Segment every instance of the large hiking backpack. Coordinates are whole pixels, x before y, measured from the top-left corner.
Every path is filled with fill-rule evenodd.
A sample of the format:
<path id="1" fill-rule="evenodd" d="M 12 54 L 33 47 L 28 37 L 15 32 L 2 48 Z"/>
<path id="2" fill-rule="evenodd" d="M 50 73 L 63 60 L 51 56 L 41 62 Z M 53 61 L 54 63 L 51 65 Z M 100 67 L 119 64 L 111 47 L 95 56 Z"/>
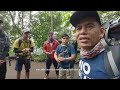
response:
<path id="1" fill-rule="evenodd" d="M 106 70 L 108 73 L 110 79 L 116 79 L 120 78 L 120 46 L 119 42 L 120 38 L 120 19 L 115 20 L 117 21 L 111 22 L 107 22 L 104 24 L 105 30 L 106 28 L 104 39 L 101 40 L 103 41 L 101 41 L 104 46 L 105 46 L 104 61 Z M 118 42 L 117 44 L 115 43 Z"/>

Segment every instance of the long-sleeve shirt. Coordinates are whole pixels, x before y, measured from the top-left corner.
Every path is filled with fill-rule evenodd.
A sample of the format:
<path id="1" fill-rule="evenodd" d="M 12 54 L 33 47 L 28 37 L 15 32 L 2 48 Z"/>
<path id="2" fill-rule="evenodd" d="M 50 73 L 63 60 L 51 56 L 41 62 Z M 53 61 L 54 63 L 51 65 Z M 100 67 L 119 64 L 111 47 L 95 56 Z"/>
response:
<path id="1" fill-rule="evenodd" d="M 13 45 L 14 51 L 16 54 L 17 52 L 19 56 L 24 56 L 22 50 L 26 48 L 30 48 L 30 52 L 33 52 L 34 48 L 34 43 L 31 39 L 31 43 L 29 42 L 25 42 L 27 41 L 22 40 L 20 47 L 19 44 L 19 39 L 16 39 Z M 30 58 L 30 56 L 26 56 L 26 58 Z M 28 41 L 29 41 L 29 40 L 28 39 Z"/>
<path id="2" fill-rule="evenodd" d="M 52 46 L 50 42 L 46 41 L 44 42 L 43 49 L 43 53 L 47 54 L 45 53 L 47 52 L 51 53 L 53 50 L 53 52 L 50 56 L 50 60 L 53 60 L 54 58 L 54 53 L 57 47 L 60 43 L 56 40 L 52 43 Z"/>

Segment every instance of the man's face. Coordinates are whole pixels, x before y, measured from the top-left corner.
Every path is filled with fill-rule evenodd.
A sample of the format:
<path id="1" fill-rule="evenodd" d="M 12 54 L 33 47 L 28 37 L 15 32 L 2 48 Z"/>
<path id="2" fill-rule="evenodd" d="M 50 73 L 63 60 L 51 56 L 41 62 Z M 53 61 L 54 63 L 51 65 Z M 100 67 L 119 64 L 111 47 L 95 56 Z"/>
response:
<path id="1" fill-rule="evenodd" d="M 31 32 L 23 32 L 23 36 L 24 38 L 28 38 L 30 33 Z"/>
<path id="2" fill-rule="evenodd" d="M 48 36 L 51 41 L 53 40 L 53 36 L 54 35 L 50 34 Z"/>
<path id="3" fill-rule="evenodd" d="M 69 40 L 69 37 L 68 36 L 64 36 L 62 39 L 62 43 L 65 44 L 67 44 Z"/>
<path id="4" fill-rule="evenodd" d="M 92 49 L 100 40 L 104 35 L 104 28 L 99 25 L 97 21 L 96 23 L 96 20 L 88 18 L 87 19 L 83 19 L 76 27 L 76 38 L 77 42 L 80 47 L 81 48 L 82 48 L 88 51 Z"/>

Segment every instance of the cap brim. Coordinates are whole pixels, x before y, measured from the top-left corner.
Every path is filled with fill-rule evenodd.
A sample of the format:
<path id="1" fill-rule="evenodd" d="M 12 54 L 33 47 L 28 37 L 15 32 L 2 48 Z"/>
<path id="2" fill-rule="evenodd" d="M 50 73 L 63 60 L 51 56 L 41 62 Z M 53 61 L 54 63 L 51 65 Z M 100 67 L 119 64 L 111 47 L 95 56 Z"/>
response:
<path id="1" fill-rule="evenodd" d="M 93 18 L 97 20 L 95 21 L 99 21 L 97 22 L 101 23 L 99 17 L 98 13 L 95 11 L 78 11 L 76 12 L 72 15 L 70 19 L 70 22 L 75 28 L 77 24 L 82 20 L 86 18 Z"/>
<path id="2" fill-rule="evenodd" d="M 30 31 L 26 31 L 25 33 L 30 33 Z"/>

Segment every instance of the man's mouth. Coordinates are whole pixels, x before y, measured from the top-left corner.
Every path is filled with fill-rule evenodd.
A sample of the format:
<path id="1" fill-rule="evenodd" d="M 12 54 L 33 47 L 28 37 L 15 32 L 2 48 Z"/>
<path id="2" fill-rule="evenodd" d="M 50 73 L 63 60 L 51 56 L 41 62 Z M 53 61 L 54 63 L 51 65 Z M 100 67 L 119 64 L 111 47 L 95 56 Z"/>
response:
<path id="1" fill-rule="evenodd" d="M 85 43 L 90 39 L 86 37 L 82 37 L 80 38 L 79 39 L 81 43 Z"/>

